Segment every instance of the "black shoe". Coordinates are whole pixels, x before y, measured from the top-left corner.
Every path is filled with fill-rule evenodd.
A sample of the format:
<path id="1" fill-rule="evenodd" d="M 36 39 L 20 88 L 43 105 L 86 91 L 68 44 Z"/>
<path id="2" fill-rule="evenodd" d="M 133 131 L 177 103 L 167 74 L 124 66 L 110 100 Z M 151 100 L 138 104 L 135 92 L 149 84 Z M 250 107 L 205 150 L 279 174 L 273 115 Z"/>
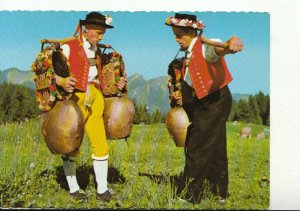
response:
<path id="1" fill-rule="evenodd" d="M 86 194 L 82 192 L 78 191 L 77 191 L 73 193 L 70 193 L 70 194 L 74 200 L 75 199 L 76 201 L 80 201 L 88 198 Z"/>
<path id="2" fill-rule="evenodd" d="M 97 193 L 96 199 L 99 201 L 109 202 L 112 197 L 113 193 L 114 192 L 110 189 L 107 190 L 103 193 L 101 194 Z"/>
<path id="3" fill-rule="evenodd" d="M 222 205 L 224 205 L 225 204 L 227 199 L 230 195 L 228 191 L 226 194 L 222 193 L 224 194 L 217 195 L 217 199 L 219 204 Z"/>

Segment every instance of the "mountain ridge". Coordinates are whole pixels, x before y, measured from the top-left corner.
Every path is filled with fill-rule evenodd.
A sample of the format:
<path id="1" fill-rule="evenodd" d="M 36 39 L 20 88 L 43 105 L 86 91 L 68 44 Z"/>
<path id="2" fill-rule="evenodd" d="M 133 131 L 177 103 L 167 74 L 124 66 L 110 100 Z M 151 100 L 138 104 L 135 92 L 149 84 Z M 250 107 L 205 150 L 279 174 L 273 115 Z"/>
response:
<path id="1" fill-rule="evenodd" d="M 167 85 L 167 76 L 161 76 L 153 78 L 146 80 L 141 73 L 135 73 L 127 77 L 129 93 L 126 95 L 135 102 L 139 104 L 143 104 L 148 106 L 149 112 L 153 112 L 156 108 L 165 114 L 170 108 L 169 101 L 169 95 Z M 35 89 L 35 85 L 33 80 L 34 72 L 30 71 L 22 71 L 15 67 L 13 67 L 2 71 L 0 71 L 0 83 L 9 83 L 23 85 L 32 89 Z M 249 95 L 245 94 L 233 93 L 233 99 L 237 101 L 240 99 L 248 99 Z"/>

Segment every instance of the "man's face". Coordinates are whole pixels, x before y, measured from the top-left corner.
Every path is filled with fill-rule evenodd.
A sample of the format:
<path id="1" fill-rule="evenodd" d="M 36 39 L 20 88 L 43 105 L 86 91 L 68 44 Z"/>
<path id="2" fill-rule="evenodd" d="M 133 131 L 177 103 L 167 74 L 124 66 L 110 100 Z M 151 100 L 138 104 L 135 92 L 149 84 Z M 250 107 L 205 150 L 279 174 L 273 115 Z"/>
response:
<path id="1" fill-rule="evenodd" d="M 172 27 L 173 33 L 174 33 L 176 42 L 180 45 L 183 50 L 187 50 L 191 42 L 196 35 L 195 33 L 189 30 L 184 29 L 179 27 Z"/>
<path id="2" fill-rule="evenodd" d="M 102 40 L 104 35 L 106 31 L 106 28 L 101 26 L 94 27 L 92 26 L 86 26 L 85 28 L 86 34 L 86 38 L 91 44 L 95 44 Z"/>

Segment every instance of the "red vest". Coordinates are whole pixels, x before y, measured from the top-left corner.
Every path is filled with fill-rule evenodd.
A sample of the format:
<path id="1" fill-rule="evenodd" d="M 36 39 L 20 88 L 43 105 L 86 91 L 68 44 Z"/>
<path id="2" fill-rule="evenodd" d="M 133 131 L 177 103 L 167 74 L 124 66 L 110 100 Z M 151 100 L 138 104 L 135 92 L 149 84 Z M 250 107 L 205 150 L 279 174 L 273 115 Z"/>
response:
<path id="1" fill-rule="evenodd" d="M 189 65 L 190 76 L 198 99 L 200 99 L 217 90 L 222 88 L 231 82 L 233 78 L 232 77 L 227 67 L 224 57 L 219 57 L 218 61 L 211 63 L 207 62 L 202 53 L 202 43 L 200 37 L 199 37 L 194 45 L 192 50 L 192 54 Z"/>
<path id="2" fill-rule="evenodd" d="M 75 86 L 75 88 L 82 91 L 86 91 L 88 83 L 88 79 L 90 64 L 83 47 L 83 43 L 81 42 L 79 38 L 75 38 L 71 40 L 69 40 L 64 44 L 68 44 L 70 48 L 69 62 L 70 66 L 70 71 L 77 80 L 78 81 Z M 101 61 L 98 56 L 97 58 L 98 76 L 99 76 L 100 84 L 100 88 L 104 87 L 103 86 L 102 74 L 101 65 Z"/>

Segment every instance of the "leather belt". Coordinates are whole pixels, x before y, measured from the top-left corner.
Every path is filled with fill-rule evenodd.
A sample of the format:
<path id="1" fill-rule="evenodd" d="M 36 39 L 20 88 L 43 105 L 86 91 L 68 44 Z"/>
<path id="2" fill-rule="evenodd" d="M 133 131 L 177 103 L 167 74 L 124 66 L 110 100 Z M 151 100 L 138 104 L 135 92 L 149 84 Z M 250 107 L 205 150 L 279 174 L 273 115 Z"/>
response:
<path id="1" fill-rule="evenodd" d="M 88 58 L 90 66 L 96 66 L 97 64 L 97 60 L 94 58 Z"/>

